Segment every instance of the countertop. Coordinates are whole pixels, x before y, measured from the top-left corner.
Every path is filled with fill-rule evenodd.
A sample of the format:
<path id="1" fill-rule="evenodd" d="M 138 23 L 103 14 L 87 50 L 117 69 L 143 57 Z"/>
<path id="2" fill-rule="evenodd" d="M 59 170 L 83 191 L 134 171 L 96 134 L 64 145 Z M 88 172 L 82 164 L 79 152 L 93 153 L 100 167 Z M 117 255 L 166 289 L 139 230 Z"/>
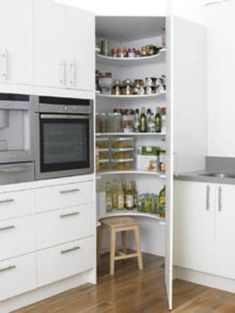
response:
<path id="1" fill-rule="evenodd" d="M 205 182 L 219 184 L 226 184 L 235 185 L 235 178 L 235 173 L 228 173 L 228 175 L 230 175 L 234 176 L 234 177 L 224 177 L 206 176 L 206 174 L 210 174 L 209 175 L 213 172 L 209 171 L 201 170 L 202 171 L 198 171 L 186 173 L 182 173 L 175 175 L 174 174 L 174 179 L 177 180 L 190 181 L 201 182 Z M 214 172 L 220 174 L 221 172 L 222 171 L 218 172 Z"/>

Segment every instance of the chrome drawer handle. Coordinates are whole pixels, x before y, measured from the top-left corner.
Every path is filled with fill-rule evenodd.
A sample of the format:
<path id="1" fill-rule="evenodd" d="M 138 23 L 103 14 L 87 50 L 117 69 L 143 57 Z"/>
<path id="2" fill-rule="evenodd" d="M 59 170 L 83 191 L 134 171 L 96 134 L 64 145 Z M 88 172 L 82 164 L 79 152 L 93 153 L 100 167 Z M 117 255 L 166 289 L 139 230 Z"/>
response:
<path id="1" fill-rule="evenodd" d="M 80 214 L 79 212 L 70 212 L 72 213 L 62 214 L 61 213 L 60 218 L 64 218 L 69 217 L 76 216 Z"/>
<path id="2" fill-rule="evenodd" d="M 223 188 L 219 187 L 218 202 L 219 206 L 218 211 L 221 212 L 222 210 L 222 189 Z"/>
<path id="3" fill-rule="evenodd" d="M 9 203 L 16 201 L 13 199 L 3 199 L 5 200 L 0 200 L 0 204 Z"/>
<path id="4" fill-rule="evenodd" d="M 16 268 L 16 266 L 14 265 L 10 266 L 9 266 L 5 268 L 0 269 L 0 273 L 11 270 Z"/>
<path id="5" fill-rule="evenodd" d="M 207 185 L 206 200 L 206 210 L 209 210 L 210 208 L 210 187 L 211 186 Z"/>
<path id="6" fill-rule="evenodd" d="M 0 231 L 3 231 L 13 229 L 15 228 L 15 225 L 12 225 L 8 226 L 2 227 L 1 226 Z"/>
<path id="7" fill-rule="evenodd" d="M 76 250 L 79 250 L 81 248 L 78 246 L 74 247 L 69 249 L 63 250 L 62 249 L 61 254 L 64 254 L 72 252 Z"/>
<path id="8" fill-rule="evenodd" d="M 70 189 L 68 190 L 64 190 L 60 191 L 61 194 L 65 194 L 70 193 L 78 192 L 81 190 L 79 189 Z"/>

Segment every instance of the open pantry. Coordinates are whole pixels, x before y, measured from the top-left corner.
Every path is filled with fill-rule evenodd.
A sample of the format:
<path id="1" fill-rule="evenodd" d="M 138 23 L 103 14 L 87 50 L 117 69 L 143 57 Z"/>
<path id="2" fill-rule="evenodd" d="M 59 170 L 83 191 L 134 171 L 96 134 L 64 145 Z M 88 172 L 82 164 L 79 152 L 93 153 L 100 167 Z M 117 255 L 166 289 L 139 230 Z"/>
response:
<path id="1" fill-rule="evenodd" d="M 99 219 L 112 216 L 135 216 L 141 222 L 142 238 L 142 252 L 165 256 L 166 202 L 168 195 L 166 189 L 166 181 L 168 176 L 167 165 L 169 153 L 167 146 L 167 79 L 166 54 L 167 48 L 165 44 L 166 32 L 166 18 L 162 17 L 96 17 L 96 138 L 96 167 L 97 189 L 97 214 Z"/>

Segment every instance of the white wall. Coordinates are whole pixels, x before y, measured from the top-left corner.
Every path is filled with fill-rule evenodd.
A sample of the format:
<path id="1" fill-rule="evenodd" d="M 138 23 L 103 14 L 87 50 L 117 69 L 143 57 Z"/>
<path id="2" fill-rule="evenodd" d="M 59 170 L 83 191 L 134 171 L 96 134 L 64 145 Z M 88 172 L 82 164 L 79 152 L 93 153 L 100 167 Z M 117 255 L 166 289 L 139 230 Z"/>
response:
<path id="1" fill-rule="evenodd" d="M 235 20 L 234 16 L 235 8 L 235 1 L 231 0 L 219 5 L 207 8 L 208 47 L 208 125 L 208 156 L 214 156 L 235 157 L 235 88 L 234 84 L 235 62 Z"/>

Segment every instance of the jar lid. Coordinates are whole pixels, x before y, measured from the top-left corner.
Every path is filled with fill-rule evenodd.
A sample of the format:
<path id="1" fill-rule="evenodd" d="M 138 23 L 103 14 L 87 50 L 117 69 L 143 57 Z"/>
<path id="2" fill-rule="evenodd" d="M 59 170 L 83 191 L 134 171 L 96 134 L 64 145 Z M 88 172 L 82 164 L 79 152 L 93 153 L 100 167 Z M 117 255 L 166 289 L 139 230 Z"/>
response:
<path id="1" fill-rule="evenodd" d="M 123 152 L 134 151 L 134 148 L 112 148 L 111 151 L 114 152 Z"/>
<path id="2" fill-rule="evenodd" d="M 97 162 L 99 163 L 109 163 L 109 159 L 102 159 Z"/>
<path id="3" fill-rule="evenodd" d="M 119 142 L 128 141 L 134 141 L 134 138 L 132 137 L 118 137 L 116 138 L 111 138 L 111 141 L 114 142 L 118 142 L 121 141 Z"/>
<path id="4" fill-rule="evenodd" d="M 134 162 L 134 161 L 133 157 L 132 159 L 111 159 L 111 162 L 114 163 L 127 163 Z"/>

